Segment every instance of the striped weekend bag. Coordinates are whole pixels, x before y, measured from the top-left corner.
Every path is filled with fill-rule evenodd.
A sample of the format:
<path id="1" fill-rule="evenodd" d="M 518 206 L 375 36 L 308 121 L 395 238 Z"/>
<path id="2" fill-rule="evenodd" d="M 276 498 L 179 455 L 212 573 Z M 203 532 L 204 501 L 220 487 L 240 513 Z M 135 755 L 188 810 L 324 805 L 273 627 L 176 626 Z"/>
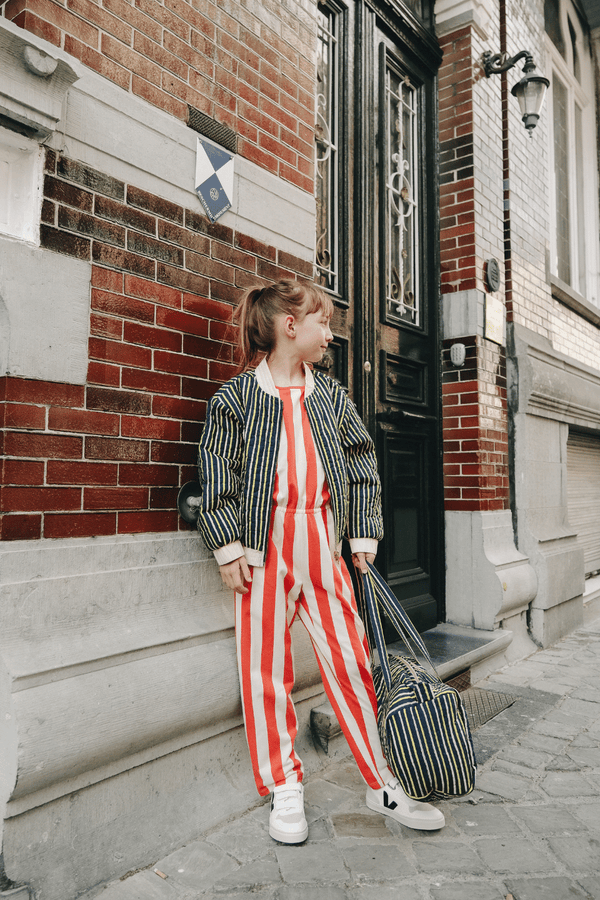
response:
<path id="1" fill-rule="evenodd" d="M 439 679 L 424 643 L 389 587 L 374 567 L 369 564 L 369 570 L 361 579 L 363 613 L 367 613 L 380 664 L 372 667 L 378 707 L 378 728 L 385 758 L 407 795 L 416 800 L 445 799 L 470 793 L 475 785 L 476 763 L 470 728 L 459 693 Z M 384 609 L 414 660 L 388 654 L 385 646 L 380 608 Z M 419 663 L 409 641 L 413 643 L 432 668 L 430 673 Z"/>

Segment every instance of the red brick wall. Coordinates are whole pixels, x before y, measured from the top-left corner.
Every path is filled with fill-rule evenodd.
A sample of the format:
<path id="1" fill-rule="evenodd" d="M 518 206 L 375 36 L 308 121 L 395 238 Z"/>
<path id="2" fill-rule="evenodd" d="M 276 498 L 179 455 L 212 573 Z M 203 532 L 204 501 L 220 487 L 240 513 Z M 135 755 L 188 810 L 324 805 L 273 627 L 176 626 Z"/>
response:
<path id="1" fill-rule="evenodd" d="M 4 457 L 1 462 L 0 539 L 83 536 L 174 530 L 186 526 L 178 519 L 175 504 L 179 484 L 195 478 L 196 447 L 207 401 L 219 385 L 236 372 L 234 345 L 237 331 L 231 323 L 233 307 L 245 285 L 279 277 L 312 276 L 312 265 L 217 223 L 212 225 L 202 216 L 48 150 L 43 205 L 42 246 L 92 263 L 88 378 L 85 385 L 62 384 L 11 377 L 0 378 L 0 412 Z"/>
<path id="2" fill-rule="evenodd" d="M 456 340 L 445 341 L 443 355 L 443 386 L 444 483 L 446 508 L 450 510 L 501 510 L 509 507 L 508 444 L 506 397 L 506 365 L 504 348 L 482 338 L 473 337 L 459 339 L 468 347 L 464 368 L 456 369 L 450 364 L 450 347 Z"/>
<path id="3" fill-rule="evenodd" d="M 263 15 L 262 4 L 224 4 L 200 0 L 105 0 L 100 4 L 93 0 L 6 0 L 1 6 L 4 17 L 61 48 L 115 84 L 184 121 L 189 104 L 234 130 L 238 136 L 238 153 L 306 191 L 313 192 L 315 25 L 299 4 L 271 4 Z"/>
<path id="4" fill-rule="evenodd" d="M 441 291 L 445 294 L 477 287 L 475 244 L 475 214 L 474 205 L 472 69 L 471 28 L 467 27 L 439 39 L 444 54 L 439 74 L 440 220 Z"/>
<path id="5" fill-rule="evenodd" d="M 444 345 L 442 385 L 443 397 L 444 473 L 445 508 L 449 510 L 495 510 L 509 508 L 508 435 L 506 396 L 506 369 L 504 348 L 480 336 L 472 335 L 445 341 Z M 443 294 L 474 290 L 485 291 L 481 249 L 477 247 L 478 234 L 473 138 L 474 131 L 473 86 L 480 77 L 474 57 L 479 55 L 479 47 L 475 48 L 470 25 L 440 39 L 444 54 L 439 76 L 440 142 L 441 281 Z M 449 360 L 450 346 L 456 342 L 466 343 L 467 356 L 464 368 L 454 369 Z"/>

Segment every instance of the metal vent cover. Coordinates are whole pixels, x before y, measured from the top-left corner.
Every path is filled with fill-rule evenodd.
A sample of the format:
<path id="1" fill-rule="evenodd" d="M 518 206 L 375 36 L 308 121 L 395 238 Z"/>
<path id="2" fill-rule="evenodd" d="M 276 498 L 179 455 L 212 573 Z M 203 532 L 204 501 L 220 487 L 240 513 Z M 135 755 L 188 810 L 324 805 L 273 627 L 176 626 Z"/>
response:
<path id="1" fill-rule="evenodd" d="M 460 693 L 472 731 L 481 726 L 517 701 L 519 696 L 476 688 L 470 688 Z"/>
<path id="2" fill-rule="evenodd" d="M 237 153 L 237 135 L 233 130 L 211 118 L 199 110 L 188 104 L 188 112 L 187 123 L 189 127 L 202 135 L 219 144 L 233 153 Z"/>
<path id="3" fill-rule="evenodd" d="M 448 679 L 445 679 L 445 683 L 454 688 L 461 693 L 471 687 L 471 673 L 470 669 L 468 669 L 455 675 Z"/>

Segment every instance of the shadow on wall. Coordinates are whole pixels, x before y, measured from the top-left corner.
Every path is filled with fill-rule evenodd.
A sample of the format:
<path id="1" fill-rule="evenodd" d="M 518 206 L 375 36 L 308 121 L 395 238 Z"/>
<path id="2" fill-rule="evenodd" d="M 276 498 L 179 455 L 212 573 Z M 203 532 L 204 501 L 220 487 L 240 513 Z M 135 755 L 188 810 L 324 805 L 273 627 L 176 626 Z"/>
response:
<path id="1" fill-rule="evenodd" d="M 9 354 L 10 325 L 7 307 L 2 295 L 0 295 L 0 377 L 7 374 Z"/>

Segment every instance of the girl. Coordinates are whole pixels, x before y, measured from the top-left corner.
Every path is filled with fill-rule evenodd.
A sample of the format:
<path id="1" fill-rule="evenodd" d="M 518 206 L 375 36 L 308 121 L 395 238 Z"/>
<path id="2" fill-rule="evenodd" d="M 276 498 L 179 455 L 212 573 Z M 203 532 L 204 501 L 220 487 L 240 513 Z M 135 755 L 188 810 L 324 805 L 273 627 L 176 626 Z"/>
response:
<path id="1" fill-rule="evenodd" d="M 373 561 L 382 532 L 380 487 L 372 441 L 351 401 L 338 383 L 310 367 L 323 356 L 331 339 L 332 302 L 315 284 L 284 280 L 268 287 L 249 289 L 238 308 L 243 371 L 219 389 L 211 401 L 198 451 L 202 497 L 197 525 L 208 548 L 213 549 L 224 583 L 235 592 L 237 655 L 246 733 L 257 788 L 261 796 L 271 793 L 269 833 L 283 843 L 301 843 L 309 835 L 303 807 L 302 764 L 294 749 L 297 722 L 291 697 L 293 674 L 290 627 L 296 615 L 308 630 L 320 668 L 325 688 L 367 786 L 366 805 L 414 829 L 435 830 L 444 826 L 444 815 L 429 804 L 413 801 L 405 795 L 383 758 L 376 722 L 376 702 L 364 629 L 357 611 L 349 574 L 340 554 L 342 537 L 349 536 L 354 564 L 361 572 Z"/>

